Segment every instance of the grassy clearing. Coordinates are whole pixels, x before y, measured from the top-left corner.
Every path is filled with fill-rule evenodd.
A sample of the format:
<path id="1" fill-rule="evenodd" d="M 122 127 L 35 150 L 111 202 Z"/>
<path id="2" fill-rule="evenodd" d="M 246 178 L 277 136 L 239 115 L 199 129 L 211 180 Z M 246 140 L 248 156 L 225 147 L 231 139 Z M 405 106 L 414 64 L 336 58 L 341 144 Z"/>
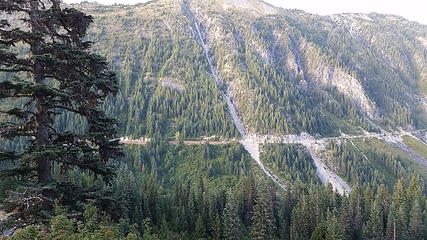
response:
<path id="1" fill-rule="evenodd" d="M 329 135 L 331 136 L 331 137 L 340 135 L 338 129 L 339 129 L 346 134 L 353 135 L 359 134 L 358 133 L 358 129 L 360 128 L 353 123 L 352 123 L 348 120 L 339 118 L 334 115 L 334 114 L 327 112 L 326 113 L 327 117 L 333 121 L 336 125 L 337 126 L 337 130 Z"/>
<path id="2" fill-rule="evenodd" d="M 402 137 L 403 140 L 406 145 L 415 151 L 426 159 L 427 159 L 427 146 L 423 143 L 409 135 L 406 135 Z"/>
<path id="3" fill-rule="evenodd" d="M 418 163 L 410 159 L 406 154 L 402 152 L 398 149 L 388 144 L 382 140 L 376 138 L 373 138 L 369 139 L 363 139 L 352 140 L 355 144 L 361 151 L 366 153 L 369 149 L 375 149 L 377 152 L 382 153 L 391 154 L 391 155 L 396 157 L 398 156 L 402 158 L 409 166 L 412 169 L 424 179 L 427 180 L 427 171 L 425 171 L 425 168 Z M 375 161 L 375 159 L 369 160 L 374 161 Z"/>

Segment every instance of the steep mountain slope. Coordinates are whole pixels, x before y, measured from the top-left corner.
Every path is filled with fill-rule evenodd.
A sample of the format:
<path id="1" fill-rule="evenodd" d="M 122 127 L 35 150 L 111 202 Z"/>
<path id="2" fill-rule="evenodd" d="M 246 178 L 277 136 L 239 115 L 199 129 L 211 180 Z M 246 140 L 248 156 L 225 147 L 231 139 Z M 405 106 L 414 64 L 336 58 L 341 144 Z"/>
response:
<path id="1" fill-rule="evenodd" d="M 426 47 L 427 27 L 395 16 L 372 14 L 341 14 L 323 17 L 296 10 L 284 10 L 256 0 L 220 0 L 216 1 L 158 0 L 134 6 L 108 6 L 86 3 L 74 6 L 94 15 L 95 19 L 89 39 L 95 41 L 94 50 L 108 57 L 115 69 L 120 73 L 121 91 L 119 96 L 105 104 L 108 111 L 119 117 L 122 123 L 122 134 L 135 137 L 168 138 L 174 137 L 184 139 L 214 135 L 218 138 L 242 137 L 244 145 L 268 176 L 278 182 L 283 182 L 279 175 L 264 167 L 260 161 L 259 144 L 254 144 L 261 135 L 271 138 L 307 132 L 315 136 L 338 136 L 343 132 L 349 134 L 362 134 L 366 131 L 394 131 L 398 128 L 425 128 L 427 120 L 426 102 L 427 90 L 427 51 Z M 325 169 L 332 178 L 342 179 Z M 70 117 L 61 122 L 76 121 Z M 340 189 L 349 189 L 345 182 Z"/>
<path id="2" fill-rule="evenodd" d="M 122 96 L 114 100 L 108 107 L 120 115 L 125 123 L 124 134 L 137 136 L 154 134 L 159 126 L 169 126 L 171 136 L 177 131 L 185 133 L 185 137 L 208 135 L 237 136 L 237 132 L 230 123 L 224 100 L 220 93 L 221 89 L 228 91 L 249 133 L 272 134 L 280 135 L 304 131 L 314 134 L 326 135 L 337 134 L 339 128 L 346 132 L 353 132 L 357 126 L 367 129 L 373 128 L 364 118 L 381 123 L 384 127 L 422 128 L 426 121 L 426 46 L 427 30 L 425 26 L 398 17 L 374 14 L 343 14 L 323 17 L 294 10 L 283 10 L 256 0 L 222 1 L 183 1 L 161 0 L 135 6 L 104 6 L 86 3 L 77 6 L 94 15 L 96 20 L 90 38 L 96 41 L 94 49 L 109 56 L 115 68 L 121 72 Z M 209 72 L 209 64 L 198 41 L 196 25 L 200 32 L 222 83 L 218 88 Z"/>

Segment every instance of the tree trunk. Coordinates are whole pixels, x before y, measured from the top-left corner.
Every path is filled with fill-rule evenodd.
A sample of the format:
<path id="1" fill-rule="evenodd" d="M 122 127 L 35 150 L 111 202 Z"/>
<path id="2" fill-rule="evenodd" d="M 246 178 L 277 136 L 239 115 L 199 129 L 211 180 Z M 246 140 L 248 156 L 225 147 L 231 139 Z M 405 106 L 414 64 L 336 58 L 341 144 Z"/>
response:
<path id="1" fill-rule="evenodd" d="M 36 120 L 36 132 L 35 141 L 36 147 L 42 149 L 49 144 L 49 137 L 48 128 L 49 126 L 47 109 L 44 105 L 45 97 L 43 94 L 35 94 Z M 51 172 L 51 163 L 49 159 L 45 157 L 41 157 L 43 158 L 38 159 L 37 166 L 38 164 L 38 183 L 44 183 L 48 182 L 52 179 Z M 38 21 L 39 15 L 38 2 L 36 1 L 30 0 L 31 7 L 30 14 L 30 21 L 33 34 L 34 33 L 40 33 Z M 33 81 L 37 84 L 44 85 L 44 80 L 43 67 L 40 63 L 35 61 L 33 64 Z M 40 50 L 41 40 L 36 38 L 31 45 L 31 50 L 32 56 L 36 56 L 40 54 Z"/>

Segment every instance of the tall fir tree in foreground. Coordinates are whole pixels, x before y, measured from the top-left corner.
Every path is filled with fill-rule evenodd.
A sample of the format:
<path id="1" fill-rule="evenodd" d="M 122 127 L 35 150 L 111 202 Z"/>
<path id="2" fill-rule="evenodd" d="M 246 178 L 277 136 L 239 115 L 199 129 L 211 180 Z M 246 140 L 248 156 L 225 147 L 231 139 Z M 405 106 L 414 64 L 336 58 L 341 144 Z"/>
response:
<path id="1" fill-rule="evenodd" d="M 73 8 L 61 8 L 59 0 L 0 0 L 0 72 L 4 72 L 5 79 L 0 79 L 0 101 L 14 101 L 13 107 L 5 109 L 0 105 L 0 139 L 15 141 L 21 137 L 29 141 L 23 152 L 0 150 L 0 160 L 13 162 L 15 167 L 1 171 L 1 178 L 12 177 L 20 181 L 20 187 L 10 193 L 6 202 L 6 210 L 15 212 L 9 218 L 10 223 L 16 220 L 27 223 L 34 222 L 43 211 L 51 209 L 56 198 L 66 195 L 60 186 L 69 185 L 54 178 L 53 172 L 56 168 L 62 175 L 73 168 L 108 182 L 115 176 L 111 162 L 122 154 L 116 135 L 117 122 L 107 116 L 99 107 L 109 94 L 115 95 L 118 91 L 118 82 L 114 73 L 107 69 L 107 63 L 104 58 L 89 51 L 91 43 L 85 40 L 86 32 L 93 18 Z M 61 131 L 54 127 L 56 117 L 65 113 L 83 118 L 88 124 L 79 132 Z"/>

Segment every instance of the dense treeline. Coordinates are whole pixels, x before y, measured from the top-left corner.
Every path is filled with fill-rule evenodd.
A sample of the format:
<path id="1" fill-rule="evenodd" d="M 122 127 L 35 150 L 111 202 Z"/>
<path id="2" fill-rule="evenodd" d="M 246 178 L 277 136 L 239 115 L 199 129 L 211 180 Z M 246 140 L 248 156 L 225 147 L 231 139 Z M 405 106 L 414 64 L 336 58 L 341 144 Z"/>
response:
<path id="1" fill-rule="evenodd" d="M 226 107 L 212 77 L 206 73 L 206 61 L 195 43 L 184 40 L 178 40 L 167 46 L 163 46 L 161 40 L 157 38 L 150 39 L 158 43 L 148 43 L 148 50 L 144 53 L 147 60 L 141 70 L 138 78 L 138 69 L 126 67 L 121 70 L 125 77 L 131 74 L 137 76 L 137 81 L 123 78 L 123 96 L 127 98 L 129 89 L 133 89 L 130 98 L 125 134 L 136 136 L 146 135 L 151 136 L 163 129 L 170 129 L 162 135 L 173 134 L 177 131 L 185 137 L 198 137 L 196 136 L 218 134 L 229 137 L 234 137 L 237 133 L 230 121 Z M 175 89 L 162 83 L 166 78 L 183 88 L 182 90 Z M 170 55 L 165 60 L 162 51 L 170 49 Z M 150 66 L 164 66 L 160 69 L 154 69 Z M 174 68 L 180 68 L 179 72 Z"/>
<path id="2" fill-rule="evenodd" d="M 170 188 L 177 184 L 189 181 L 192 183 L 196 183 L 201 175 L 210 179 L 217 184 L 227 184 L 236 177 L 248 175 L 252 168 L 253 161 L 240 144 L 235 143 L 231 145 L 217 146 L 207 144 L 190 146 L 181 145 L 171 146 L 159 143 L 150 143 L 150 146 L 143 148 L 137 146 L 128 148 L 126 162 L 134 169 L 138 169 L 148 173 L 157 180 L 159 184 L 166 188 Z"/>
<path id="3" fill-rule="evenodd" d="M 333 169 L 348 182 L 351 183 L 366 186 L 376 186 L 383 184 L 391 189 L 396 183 L 398 179 L 411 175 L 415 173 L 414 169 L 407 163 L 411 161 L 400 156 L 387 153 L 379 149 L 371 148 L 364 152 L 349 142 L 342 142 L 341 144 L 331 141 L 326 148 L 330 157 L 329 166 Z"/>
<path id="4" fill-rule="evenodd" d="M 272 159 L 263 158 L 263 162 L 276 165 L 282 176 L 296 180 L 285 192 L 264 177 L 262 173 L 240 144 L 219 146 L 208 145 L 190 146 L 180 145 L 168 146 L 157 141 L 146 147 L 132 146 L 126 149 L 126 157 L 117 167 L 117 176 L 112 185 L 108 186 L 83 172 L 73 171 L 63 175 L 59 168 L 55 171 L 55 178 L 68 179 L 69 185 L 86 186 L 97 192 L 97 201 L 87 203 L 78 193 L 74 193 L 76 199 L 81 199 L 78 204 L 74 204 L 68 199 L 61 199 L 62 210 L 58 208 L 50 222 L 48 228 L 29 227 L 16 233 L 15 239 L 20 239 L 24 236 L 33 240 L 37 234 L 44 239 L 76 239 L 85 237 L 95 239 L 171 239 L 175 238 L 196 239 L 372 239 L 376 236 L 385 239 L 395 234 L 402 239 L 422 239 L 427 232 L 426 199 L 422 192 L 423 184 L 417 176 L 399 179 L 393 189 L 380 184 L 359 186 L 356 182 L 349 196 L 341 196 L 333 192 L 331 186 L 325 188 L 318 184 L 317 176 L 309 173 L 315 171 L 312 161 L 298 145 L 264 145 L 264 152 L 271 152 Z"/>
<path id="5" fill-rule="evenodd" d="M 111 97 L 104 104 L 104 108 L 107 113 L 118 118 L 121 123 L 121 134 L 134 137 L 159 135 L 173 137 L 177 132 L 184 138 L 217 135 L 228 137 L 236 137 L 238 133 L 231 121 L 226 105 L 212 76 L 208 71 L 207 61 L 201 48 L 194 39 L 188 39 L 183 16 L 174 16 L 175 20 L 180 22 L 173 31 L 166 30 L 164 24 L 157 19 L 129 15 L 120 17 L 109 18 L 103 17 L 95 18 L 88 38 L 96 41 L 93 50 L 106 56 L 112 67 L 118 74 L 120 85 L 120 91 L 116 97 Z M 57 120 L 59 126 L 65 126 L 69 129 L 79 129 L 85 124 L 83 120 L 71 114 L 66 114 Z M 137 27 L 153 34 L 149 35 L 132 33 L 133 38 L 129 36 L 129 31 L 133 31 Z M 111 21 L 113 26 L 123 26 L 123 28 L 105 28 L 105 23 Z"/>
<path id="6" fill-rule="evenodd" d="M 232 188 L 207 187 L 205 180 L 201 179 L 196 184 L 184 183 L 176 184 L 172 191 L 168 191 L 155 184 L 149 177 L 142 181 L 136 179 L 127 179 L 122 174 L 129 171 L 124 171 L 119 175 L 116 185 L 122 185 L 123 206 L 127 214 L 121 215 L 121 223 L 114 223 L 94 206 L 86 205 L 84 214 L 79 220 L 78 228 L 75 227 L 75 220 L 66 216 L 65 212 L 58 210 L 55 217 L 51 220 L 50 227 L 39 232 L 34 226 L 18 232 L 16 236 L 30 236 L 26 239 L 37 239 L 33 236 L 38 234 L 46 239 L 74 239 L 78 237 L 88 237 L 95 239 L 164 239 L 182 238 L 187 239 L 392 239 L 423 239 L 427 231 L 426 197 L 422 195 L 420 182 L 415 175 L 410 179 L 400 179 L 390 193 L 384 185 L 373 188 L 355 186 L 348 196 L 340 196 L 333 192 L 330 186 L 326 188 L 321 186 L 308 184 L 295 186 L 285 191 L 279 190 L 270 182 L 252 176 L 242 177 Z"/>
<path id="7" fill-rule="evenodd" d="M 261 156 L 261 160 L 266 167 L 271 170 L 277 175 L 286 181 L 292 182 L 299 181 L 306 183 L 320 183 L 313 160 L 307 151 L 305 151 L 304 146 L 296 144 L 264 144 L 261 150 L 262 154 Z"/>
<path id="8" fill-rule="evenodd" d="M 313 134 L 327 135 L 335 132 L 335 126 L 316 106 L 320 107 L 320 93 L 311 95 L 307 95 L 305 91 L 298 89 L 295 83 L 290 81 L 283 73 L 278 72 L 267 64 L 263 64 L 261 60 L 254 54 L 250 50 L 246 48 L 243 58 L 247 67 L 241 74 L 245 81 L 242 87 L 254 93 L 253 105 L 247 104 L 248 94 L 241 94 L 237 96 L 237 100 L 244 119 L 248 125 L 250 130 L 264 134 L 279 133 L 285 134 L 296 133 L 303 131 Z"/>

